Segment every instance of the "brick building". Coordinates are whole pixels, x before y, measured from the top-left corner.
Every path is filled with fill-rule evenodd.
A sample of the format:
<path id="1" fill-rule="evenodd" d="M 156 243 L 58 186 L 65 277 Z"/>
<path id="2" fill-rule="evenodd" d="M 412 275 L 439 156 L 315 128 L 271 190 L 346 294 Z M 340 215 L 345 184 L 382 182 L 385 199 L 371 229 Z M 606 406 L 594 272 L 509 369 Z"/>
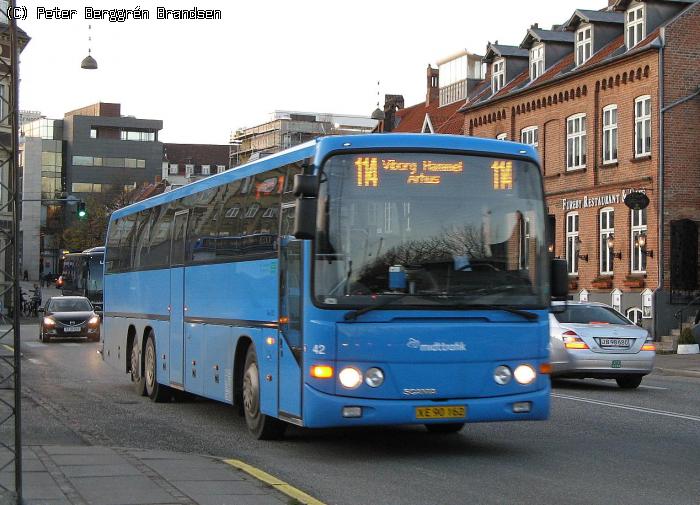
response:
<path id="1" fill-rule="evenodd" d="M 442 77 L 443 71 L 454 72 L 454 65 L 427 70 L 426 102 L 404 109 L 385 103 L 386 120 L 379 131 L 463 134 L 522 142 L 536 146 L 541 158 L 553 255 L 568 259 L 571 297 L 608 303 L 660 337 L 679 324 L 674 314 L 683 307 L 686 316 L 695 312 L 686 305 L 699 295 L 698 226 L 700 222 L 700 120 L 700 72 L 700 5 L 697 0 L 610 0 L 600 11 L 576 10 L 566 22 L 547 30 L 532 24 L 519 45 L 489 43 L 481 62 L 485 66 L 482 79 L 469 52 L 460 53 L 458 76 L 463 76 L 463 91 L 447 94 L 442 90 L 456 79 Z M 651 202 L 645 210 L 632 211 L 624 204 L 624 197 L 632 191 L 645 193 Z"/>
<path id="2" fill-rule="evenodd" d="M 646 1 L 610 0 L 608 7 L 598 11 L 576 10 L 567 22 L 547 30 L 531 25 L 518 47 L 489 43 L 483 62 L 487 64 L 485 79 L 475 87 L 462 107 L 465 134 L 534 144 L 540 153 L 555 256 L 567 258 L 570 276 L 570 291 L 574 298 L 608 303 L 660 336 L 679 324 L 673 314 L 698 295 L 698 223 L 700 219 L 700 168 L 699 119 L 700 4 L 693 0 L 660 0 Z M 633 211 L 624 204 L 624 196 L 633 191 L 644 192 L 651 201 L 646 209 Z"/>
<path id="3" fill-rule="evenodd" d="M 179 187 L 214 174 L 221 173 L 228 168 L 229 158 L 229 145 L 163 143 L 162 180 L 168 181 L 168 188 L 173 189 Z"/>

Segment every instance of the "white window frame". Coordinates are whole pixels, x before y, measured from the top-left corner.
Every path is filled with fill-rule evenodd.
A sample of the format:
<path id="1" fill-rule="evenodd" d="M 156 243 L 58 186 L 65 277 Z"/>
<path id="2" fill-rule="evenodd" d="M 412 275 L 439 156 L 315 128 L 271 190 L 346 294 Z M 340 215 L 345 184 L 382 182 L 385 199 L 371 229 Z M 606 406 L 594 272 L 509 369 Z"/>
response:
<path id="1" fill-rule="evenodd" d="M 217 165 L 217 173 L 222 173 L 226 170 L 226 166 L 224 165 Z"/>
<path id="2" fill-rule="evenodd" d="M 179 164 L 175 163 L 171 163 L 169 166 L 169 174 L 172 175 L 177 175 L 179 172 Z"/>
<path id="3" fill-rule="evenodd" d="M 611 304 L 612 308 L 622 314 L 621 309 L 621 298 L 622 292 L 620 289 L 616 288 L 611 291 Z"/>
<path id="4" fill-rule="evenodd" d="M 614 263 L 613 250 L 608 247 L 608 238 L 614 235 L 614 209 L 611 207 L 602 208 L 599 214 L 599 247 L 600 251 L 599 258 L 599 271 L 601 275 L 613 275 Z"/>
<path id="5" fill-rule="evenodd" d="M 612 104 L 603 108 L 602 119 L 602 127 L 603 131 L 602 138 L 602 159 L 604 164 L 616 163 L 618 159 L 618 108 L 616 104 Z"/>
<path id="6" fill-rule="evenodd" d="M 507 140 L 508 136 L 509 135 L 505 132 L 497 135 L 496 138 L 498 140 Z"/>
<path id="7" fill-rule="evenodd" d="M 635 115 L 635 157 L 651 156 L 652 129 L 651 112 L 651 99 L 650 95 L 643 95 L 635 99 L 634 107 Z"/>
<path id="8" fill-rule="evenodd" d="M 567 270 L 570 275 L 577 275 L 579 263 L 578 254 L 578 244 L 580 224 L 579 216 L 578 212 L 570 212 L 566 214 L 566 248 Z"/>
<path id="9" fill-rule="evenodd" d="M 587 155 L 587 144 L 586 117 L 586 113 L 579 113 L 567 118 L 566 123 L 567 138 L 566 159 L 566 165 L 567 171 L 582 169 L 586 167 Z"/>
<path id="10" fill-rule="evenodd" d="M 646 37 L 645 23 L 646 19 L 645 4 L 640 4 L 627 10 L 625 14 L 625 37 L 627 50 L 634 47 Z"/>
<path id="11" fill-rule="evenodd" d="M 185 176 L 188 177 L 192 176 L 194 173 L 194 164 L 185 164 Z"/>
<path id="12" fill-rule="evenodd" d="M 499 58 L 492 63 L 492 93 L 495 94 L 501 89 L 505 86 L 506 76 L 506 62 L 504 58 Z"/>
<path id="13" fill-rule="evenodd" d="M 543 43 L 540 43 L 533 46 L 530 50 L 530 64 L 529 62 L 530 70 L 530 79 L 533 81 L 540 77 L 544 73 L 545 65 L 545 47 Z"/>
<path id="14" fill-rule="evenodd" d="M 576 32 L 575 39 L 575 48 L 576 66 L 579 66 L 586 62 L 592 56 L 593 50 L 593 26 L 590 24 L 582 24 Z"/>
<path id="15" fill-rule="evenodd" d="M 534 147 L 538 147 L 538 142 L 539 138 L 538 131 L 538 126 L 531 126 L 521 129 L 521 143 L 529 145 Z"/>
<path id="16" fill-rule="evenodd" d="M 201 171 L 202 175 L 210 175 L 210 165 L 208 164 L 204 165 L 201 165 Z"/>
<path id="17" fill-rule="evenodd" d="M 638 307 L 632 307 L 627 309 L 625 313 L 625 317 L 631 321 L 636 325 L 641 326 L 642 319 L 645 319 L 643 310 Z M 637 318 L 632 314 L 638 314 Z M 638 320 L 634 320 L 638 318 Z"/>
<path id="18" fill-rule="evenodd" d="M 630 269 L 631 273 L 646 273 L 646 249 L 648 244 L 643 248 L 639 246 L 636 239 L 639 235 L 643 234 L 648 237 L 647 232 L 648 228 L 647 221 L 647 209 L 630 210 L 631 225 L 630 232 L 630 245 L 631 249 L 630 256 Z"/>

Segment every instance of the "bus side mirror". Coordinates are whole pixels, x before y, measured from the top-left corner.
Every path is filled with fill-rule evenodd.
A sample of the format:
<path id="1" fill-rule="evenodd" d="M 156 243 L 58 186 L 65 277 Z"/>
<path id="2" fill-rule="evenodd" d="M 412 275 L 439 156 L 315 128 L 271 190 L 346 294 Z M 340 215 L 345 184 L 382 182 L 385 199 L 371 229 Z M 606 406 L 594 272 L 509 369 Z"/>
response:
<path id="1" fill-rule="evenodd" d="M 315 238 L 316 229 L 317 207 L 318 198 L 307 198 L 300 196 L 296 200 L 294 227 L 293 234 L 296 239 L 307 240 L 311 240 Z"/>
<path id="2" fill-rule="evenodd" d="M 567 261 L 563 259 L 553 259 L 551 262 L 550 278 L 551 284 L 551 295 L 553 299 L 566 299 L 568 295 L 568 272 Z"/>
<path id="3" fill-rule="evenodd" d="M 293 192 L 296 197 L 305 197 L 314 198 L 318 196 L 319 186 L 319 179 L 316 175 L 299 174 L 295 174 L 294 179 Z"/>

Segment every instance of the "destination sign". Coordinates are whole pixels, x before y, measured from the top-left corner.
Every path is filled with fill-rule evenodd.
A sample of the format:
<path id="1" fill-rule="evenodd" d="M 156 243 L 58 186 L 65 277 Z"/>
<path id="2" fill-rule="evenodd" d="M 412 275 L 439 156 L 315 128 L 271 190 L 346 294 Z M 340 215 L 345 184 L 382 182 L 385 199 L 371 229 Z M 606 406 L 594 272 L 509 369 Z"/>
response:
<path id="1" fill-rule="evenodd" d="M 457 160 L 453 158 L 448 160 L 422 159 L 399 159 L 395 157 L 384 158 L 377 156 L 358 156 L 354 161 L 357 187 L 370 188 L 377 188 L 381 185 L 382 173 L 406 173 L 405 184 L 410 185 L 440 185 L 451 175 L 463 173 L 465 169 L 463 160 Z M 513 172 L 512 161 L 500 161 L 494 161 L 491 167 L 493 178 L 493 188 L 497 190 L 507 190 L 513 188 Z"/>

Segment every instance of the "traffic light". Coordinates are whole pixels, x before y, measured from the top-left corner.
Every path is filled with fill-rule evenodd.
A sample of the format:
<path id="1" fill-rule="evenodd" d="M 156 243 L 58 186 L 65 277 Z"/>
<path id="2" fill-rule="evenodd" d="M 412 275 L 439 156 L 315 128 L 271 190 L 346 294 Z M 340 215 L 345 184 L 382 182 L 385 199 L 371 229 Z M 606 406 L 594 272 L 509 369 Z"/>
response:
<path id="1" fill-rule="evenodd" d="M 77 203 L 77 217 L 80 219 L 86 219 L 88 214 L 87 211 L 85 202 L 81 201 Z"/>

